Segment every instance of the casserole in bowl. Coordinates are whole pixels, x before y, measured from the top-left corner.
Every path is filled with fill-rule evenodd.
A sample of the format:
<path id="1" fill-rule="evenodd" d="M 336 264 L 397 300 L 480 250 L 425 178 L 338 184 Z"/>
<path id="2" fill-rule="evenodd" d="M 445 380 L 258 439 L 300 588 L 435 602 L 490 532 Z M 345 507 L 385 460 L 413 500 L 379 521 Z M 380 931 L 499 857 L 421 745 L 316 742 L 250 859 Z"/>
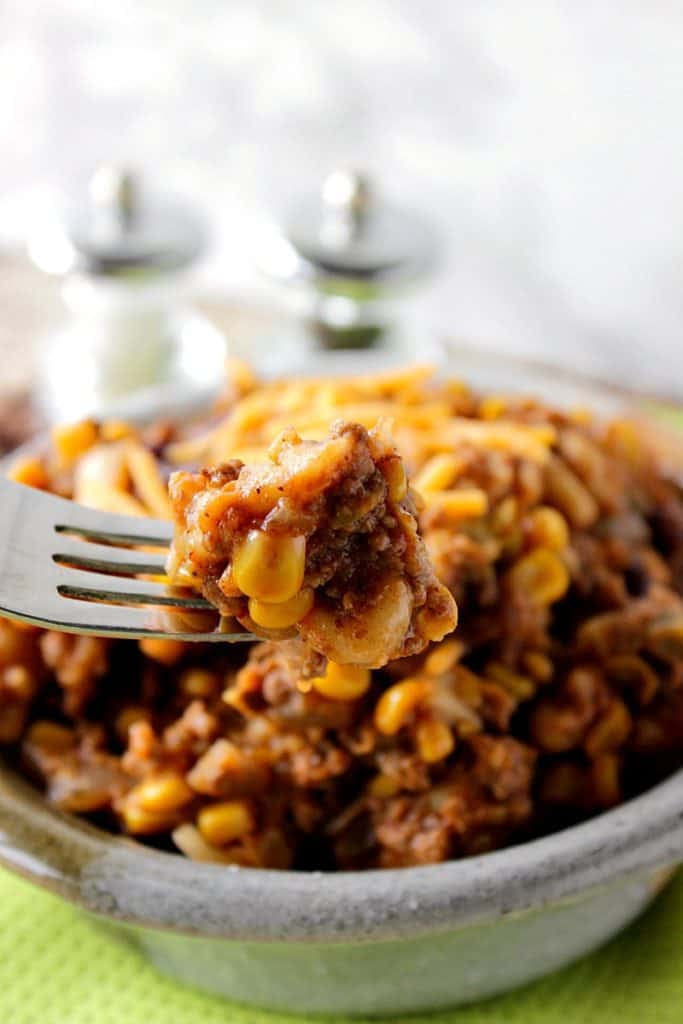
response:
<path id="1" fill-rule="evenodd" d="M 392 1012 L 461 1001 L 492 992 L 547 970 L 602 939 L 641 908 L 653 886 L 651 878 L 629 873 L 670 864 L 676 836 L 675 790 L 671 781 L 589 823 L 521 844 L 537 821 L 531 769 L 537 755 L 554 770 L 555 782 L 549 789 L 584 813 L 594 813 L 633 792 L 613 786 L 622 762 L 619 748 L 631 729 L 631 719 L 647 721 L 649 712 L 631 711 L 615 691 L 611 675 L 608 682 L 590 676 L 591 709 L 574 740 L 564 747 L 533 719 L 548 722 L 548 699 L 540 685 L 565 685 L 562 680 L 578 668 L 568 658 L 559 603 L 549 633 L 550 607 L 564 598 L 577 565 L 566 550 L 568 529 L 547 531 L 562 516 L 536 513 L 547 508 L 536 496 L 532 502 L 531 531 L 524 512 L 521 532 L 495 547 L 494 558 L 500 559 L 500 599 L 525 604 L 524 585 L 539 606 L 532 617 L 536 650 L 537 685 L 519 675 L 508 651 L 502 667 L 491 654 L 491 629 L 504 606 L 488 596 L 486 646 L 477 641 L 482 620 L 463 625 L 465 652 L 435 650 L 441 667 L 435 674 L 428 665 L 397 666 L 398 684 L 385 676 L 366 684 L 356 707 L 362 725 L 366 707 L 371 725 L 363 730 L 365 749 L 358 749 L 358 733 L 351 736 L 359 754 L 351 772 L 339 753 L 340 745 L 349 747 L 350 721 L 333 718 L 330 678 L 302 686 L 296 701 L 270 701 L 271 683 L 258 691 L 260 703 L 236 705 L 242 718 L 255 719 L 258 736 L 271 735 L 273 715 L 279 756 L 275 785 L 270 775 L 262 790 L 235 793 L 234 751 L 220 738 L 218 752 L 197 748 L 203 768 L 191 767 L 185 779 L 176 772 L 169 781 L 168 761 L 141 758 L 141 738 L 152 749 L 160 736 L 163 756 L 178 752 L 178 730 L 170 726 L 156 738 L 153 724 L 134 730 L 137 738 L 120 759 L 123 772 L 151 762 L 152 801 L 147 776 L 133 786 L 112 762 L 113 750 L 93 748 L 92 730 L 44 720 L 53 712 L 55 696 L 49 685 L 30 721 L 23 746 L 24 756 L 43 775 L 51 797 L 63 807 L 98 814 L 111 807 L 129 833 L 154 836 L 171 830 L 177 845 L 191 856 L 221 861 L 221 865 L 189 864 L 161 851 L 142 851 L 126 840 L 106 838 L 86 825 L 61 824 L 39 801 L 28 801 L 26 788 L 6 789 L 9 843 L 24 859 L 37 857 L 44 840 L 54 855 L 56 836 L 69 841 L 68 857 L 51 861 L 48 874 L 86 902 L 89 909 L 102 912 L 101 895 L 114 917 L 122 917 L 134 926 L 175 927 L 183 933 L 201 932 L 210 944 L 191 957 L 192 942 L 165 937 L 163 948 L 143 932 L 135 932 L 141 940 L 188 979 L 264 1005 L 323 1011 Z M 475 411 L 477 443 L 484 437 L 485 466 L 502 463 L 488 452 L 524 442 L 524 458 L 535 465 L 546 459 L 542 446 L 554 444 L 554 423 L 539 422 L 534 405 L 514 402 L 517 427 L 505 426 L 500 400 L 487 402 L 487 417 Z M 291 848 L 291 813 L 301 836 L 307 835 L 303 822 L 311 822 L 314 840 L 324 836 L 339 867 L 365 867 L 416 864 L 488 850 L 506 841 L 520 844 L 509 849 L 443 865 L 337 874 L 254 871 L 248 865 L 330 867 L 318 845 L 297 840 Z M 232 818 L 241 799 L 243 821 L 257 821 L 237 843 L 235 835 L 215 839 L 211 815 L 227 806 L 206 797 L 227 797 Z M 489 510 L 471 482 L 472 468 L 446 496 L 448 510 L 478 507 L 480 517 Z M 625 575 L 632 569 L 629 549 L 621 536 L 614 552 L 613 517 L 584 502 L 582 520 L 587 506 L 607 531 L 608 548 Z M 423 701 L 394 729 L 392 691 L 405 685 Z M 657 597 L 668 576 L 655 552 L 649 554 L 641 536 L 632 541 L 646 559 Z M 254 694 L 254 677 L 273 659 L 261 653 L 246 674 L 237 673 L 237 697 Z M 621 896 L 613 903 L 606 892 L 592 894 L 598 905 L 588 910 L 586 887 L 609 880 L 619 880 Z M 573 419 L 555 417 L 574 458 L 582 413 L 572 413 Z M 520 577 L 519 567 L 538 563 L 537 528 L 543 521 L 542 564 L 553 573 Z M 489 525 L 469 531 L 458 528 L 470 549 L 491 541 Z M 538 494 L 539 469 L 524 471 L 525 488 L 515 492 L 519 501 Z M 292 704 L 300 715 L 302 700 L 308 719 L 301 733 L 292 738 Z M 547 926 L 534 909 L 549 901 L 560 901 Z M 550 720 L 567 724 L 563 703 L 550 700 Z M 61 641 L 41 641 L 41 651 L 59 667 L 53 648 L 61 650 Z M 638 685 L 636 709 L 652 700 L 651 687 Z M 448 422 L 471 440 L 473 419 Z M 442 443 L 443 425 L 427 425 L 431 445 Z M 89 789 L 74 769 L 89 757 Z M 66 696 L 78 703 L 79 689 L 60 680 Z M 401 831 L 386 826 L 416 819 L 420 827 Z M 239 744 L 246 736 L 252 751 L 254 730 L 239 726 Z M 108 687 L 125 689 L 126 679 L 109 674 Z M 443 531 L 442 519 L 423 522 L 429 543 L 431 527 Z M 654 686 L 666 694 L 671 682 L 661 672 Z M 160 501 L 160 493 L 138 483 L 138 492 Z M 494 943 L 490 922 L 502 914 L 503 920 Z M 589 606 L 577 608 L 575 592 L 571 614 L 588 617 Z M 507 394 L 514 388 L 507 372 L 498 365 Z M 185 801 L 186 811 L 172 805 L 169 791 Z M 481 962 L 480 942 L 497 962 Z M 319 773 L 328 764 L 342 764 L 341 772 Z M 470 403 L 455 388 L 449 402 Z M 439 738 L 437 756 L 424 738 Z M 295 756 L 286 776 L 281 773 L 293 749 Z M 654 670 L 641 660 L 646 683 Z M 285 795 L 284 816 L 272 820 Z M 622 587 L 623 602 L 630 607 L 632 594 Z M 444 686 L 451 701 L 436 702 Z M 235 710 L 235 691 L 231 682 L 229 706 Z M 526 376 L 524 391 L 539 391 Z M 225 727 L 231 737 L 238 727 L 231 720 Z M 509 494 L 498 494 L 492 514 Z M 670 590 L 665 611 L 678 599 Z M 600 392 L 603 399 L 618 403 L 619 397 Z M 223 765 L 216 790 L 216 760 Z M 496 515 L 497 530 L 510 520 Z M 528 747 L 529 729 L 539 750 Z M 613 499 L 606 492 L 601 499 L 607 508 Z M 522 457 L 516 449 L 511 456 L 515 466 Z M 225 790 L 225 778 L 232 772 L 231 789 Z M 579 526 L 571 527 L 577 548 Z M 577 716 L 572 709 L 570 725 L 575 730 Z M 363 825 L 358 829 L 359 799 Z M 442 514 L 443 492 L 436 504 Z M 321 758 L 331 748 L 335 758 Z M 648 603 L 635 605 L 639 615 Z M 134 462 L 142 460 L 138 444 Z M 541 794 L 540 808 L 550 802 Z M 283 706 L 290 718 L 283 725 Z M 463 656 L 463 668 L 452 666 Z M 552 828 L 568 824 L 561 818 Z M 313 766 L 319 774 L 310 782 Z M 592 451 L 587 441 L 580 450 Z"/>

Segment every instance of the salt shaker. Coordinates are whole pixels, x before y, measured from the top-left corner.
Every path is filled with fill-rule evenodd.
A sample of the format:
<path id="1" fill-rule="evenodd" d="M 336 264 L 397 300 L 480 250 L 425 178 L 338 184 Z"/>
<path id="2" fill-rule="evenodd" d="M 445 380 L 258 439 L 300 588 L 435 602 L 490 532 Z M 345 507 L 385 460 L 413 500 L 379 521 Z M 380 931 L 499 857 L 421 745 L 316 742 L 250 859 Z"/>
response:
<path id="1" fill-rule="evenodd" d="M 351 354 L 361 349 L 395 355 L 400 360 L 429 356 L 430 339 L 410 318 L 412 292 L 429 277 L 438 263 L 439 247 L 436 230 L 419 214 L 384 198 L 369 177 L 357 171 L 338 169 L 325 178 L 320 194 L 301 198 L 277 228 L 267 234 L 256 257 L 259 268 L 280 286 L 288 309 L 298 317 L 298 328 L 285 332 L 281 327 L 270 340 L 270 363 L 299 368 L 313 356 L 317 364 L 321 352 L 347 354 L 346 362 L 354 362 Z M 364 355 L 364 365 L 368 366 L 371 357 Z"/>
<path id="2" fill-rule="evenodd" d="M 217 393 L 223 381 L 226 350 L 224 337 L 208 320 L 192 309 L 187 300 L 183 276 L 205 247 L 205 231 L 195 212 L 182 205 L 148 196 L 136 176 L 120 167 L 109 165 L 100 167 L 91 180 L 87 201 L 65 213 L 56 223 L 45 226 L 30 240 L 29 253 L 41 269 L 64 276 L 61 291 L 66 313 L 63 323 L 48 334 L 40 347 L 37 374 L 37 401 L 51 421 L 71 420 L 86 416 L 149 416 L 199 407 Z"/>

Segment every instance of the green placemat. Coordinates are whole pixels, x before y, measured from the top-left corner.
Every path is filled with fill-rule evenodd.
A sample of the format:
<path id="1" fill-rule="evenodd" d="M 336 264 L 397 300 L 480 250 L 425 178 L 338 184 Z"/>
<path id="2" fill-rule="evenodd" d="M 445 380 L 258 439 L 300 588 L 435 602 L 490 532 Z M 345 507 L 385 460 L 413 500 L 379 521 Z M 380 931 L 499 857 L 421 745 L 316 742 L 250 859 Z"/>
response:
<path id="1" fill-rule="evenodd" d="M 299 1024 L 303 1018 L 273 1014 L 241 1007 L 192 991 L 162 978 L 132 949 L 114 942 L 80 917 L 74 908 L 0 870 L 0 1024 L 282 1024 Z M 651 909 L 622 936 L 582 962 L 518 992 L 472 1007 L 426 1016 L 400 1018 L 408 1024 L 567 1024 L 683 1024 L 683 873 L 679 875 Z M 339 1024 L 342 1018 L 327 1018 Z"/>

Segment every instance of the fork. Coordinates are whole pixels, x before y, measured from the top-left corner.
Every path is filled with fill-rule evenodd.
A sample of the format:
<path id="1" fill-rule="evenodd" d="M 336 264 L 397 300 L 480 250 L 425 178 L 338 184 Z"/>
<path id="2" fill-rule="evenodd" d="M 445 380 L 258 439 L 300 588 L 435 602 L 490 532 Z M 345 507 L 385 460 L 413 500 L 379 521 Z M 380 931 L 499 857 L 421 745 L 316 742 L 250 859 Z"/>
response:
<path id="1" fill-rule="evenodd" d="M 114 514 L 90 509 L 54 495 L 0 478 L 0 615 L 63 632 L 127 638 L 157 637 L 189 641 L 241 642 L 257 639 L 249 632 L 232 631 L 222 618 L 215 628 L 207 628 L 207 613 L 212 613 L 214 623 L 219 619 L 215 608 L 201 596 L 175 591 L 157 578 L 166 576 L 165 559 L 174 531 L 170 522 Z M 165 619 L 181 615 L 186 616 L 175 630 Z M 140 576 L 153 576 L 156 580 L 142 580 Z M 192 616 L 197 620 L 193 629 Z"/>

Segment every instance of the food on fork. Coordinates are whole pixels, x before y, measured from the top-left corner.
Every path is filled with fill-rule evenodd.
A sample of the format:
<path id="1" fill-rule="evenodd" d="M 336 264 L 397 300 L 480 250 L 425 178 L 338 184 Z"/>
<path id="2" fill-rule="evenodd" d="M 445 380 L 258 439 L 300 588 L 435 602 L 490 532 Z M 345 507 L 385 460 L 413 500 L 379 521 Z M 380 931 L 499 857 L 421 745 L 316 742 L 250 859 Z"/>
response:
<path id="1" fill-rule="evenodd" d="M 234 617 L 254 633 L 274 638 L 298 633 L 311 650 L 338 664 L 379 668 L 394 659 L 421 653 L 430 642 L 439 641 L 456 627 L 457 611 L 452 595 L 434 574 L 418 527 L 415 502 L 402 462 L 384 424 L 368 432 L 362 425 L 337 420 L 325 440 L 305 442 L 294 429 L 283 431 L 268 448 L 266 460 L 246 466 L 237 459 L 197 473 L 177 472 L 169 480 L 176 521 L 176 534 L 167 566 L 171 581 L 198 589 L 223 613 Z"/>
<path id="2" fill-rule="evenodd" d="M 166 639 L 116 640 L 66 635 L 0 621 L 0 742 L 58 807 L 162 848 L 222 864 L 326 870 L 409 866 L 482 853 L 565 827 L 622 802 L 683 766 L 683 500 L 681 489 L 639 426 L 512 395 L 480 395 L 462 382 L 413 366 L 404 371 L 351 377 L 258 381 L 248 373 L 233 375 L 221 409 L 203 424 L 161 423 L 141 429 L 114 422 L 60 428 L 51 447 L 21 460 L 12 471 L 15 478 L 99 508 L 170 518 L 166 486 L 171 469 L 199 470 L 233 458 L 278 469 L 265 452 L 287 426 L 325 446 L 335 418 L 372 430 L 387 418 L 412 487 L 421 495 L 414 509 L 435 574 L 457 602 L 460 619 L 455 634 L 377 669 L 331 662 L 314 667 L 300 636 L 241 645 L 184 643 Z M 390 446 L 381 428 L 374 443 Z"/>

